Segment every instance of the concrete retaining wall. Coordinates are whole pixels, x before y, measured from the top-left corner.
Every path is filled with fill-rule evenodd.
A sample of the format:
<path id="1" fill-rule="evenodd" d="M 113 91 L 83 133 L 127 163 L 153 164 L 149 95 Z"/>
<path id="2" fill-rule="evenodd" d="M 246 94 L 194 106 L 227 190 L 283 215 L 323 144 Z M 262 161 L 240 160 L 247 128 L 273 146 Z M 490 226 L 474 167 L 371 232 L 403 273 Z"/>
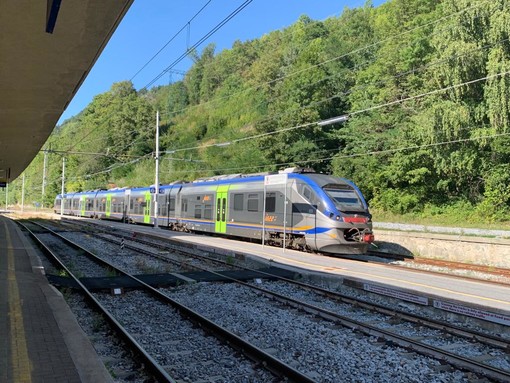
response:
<path id="1" fill-rule="evenodd" d="M 510 239 L 487 238 L 458 235 L 447 235 L 426 233 L 395 231 L 376 229 L 374 231 L 376 240 L 375 245 L 377 245 L 379 250 L 385 250 L 402 254 L 428 258 L 441 259 L 469 263 L 479 264 L 510 268 Z"/>

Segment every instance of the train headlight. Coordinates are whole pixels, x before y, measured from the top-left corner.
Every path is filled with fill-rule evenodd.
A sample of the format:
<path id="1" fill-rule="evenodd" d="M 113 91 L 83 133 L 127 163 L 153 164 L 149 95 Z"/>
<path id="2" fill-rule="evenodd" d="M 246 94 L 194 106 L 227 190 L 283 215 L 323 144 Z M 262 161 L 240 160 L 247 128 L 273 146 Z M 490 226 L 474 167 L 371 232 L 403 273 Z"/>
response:
<path id="1" fill-rule="evenodd" d="M 341 218 L 338 214 L 336 217 L 337 222 L 338 220 L 339 222 Z"/>

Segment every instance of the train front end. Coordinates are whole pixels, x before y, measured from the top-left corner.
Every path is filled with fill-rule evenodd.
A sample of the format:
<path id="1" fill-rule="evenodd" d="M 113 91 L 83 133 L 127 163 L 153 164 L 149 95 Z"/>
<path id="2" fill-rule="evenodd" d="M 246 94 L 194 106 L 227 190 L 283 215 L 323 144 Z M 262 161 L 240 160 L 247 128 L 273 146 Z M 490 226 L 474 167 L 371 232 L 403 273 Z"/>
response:
<path id="1" fill-rule="evenodd" d="M 363 254 L 367 252 L 369 246 L 374 240 L 374 235 L 372 229 L 372 217 L 369 211 L 368 206 L 361 192 L 353 182 L 342 178 L 318 174 L 309 176 L 318 187 L 321 202 L 317 212 L 317 218 L 315 240 L 316 251 L 335 254 Z"/>

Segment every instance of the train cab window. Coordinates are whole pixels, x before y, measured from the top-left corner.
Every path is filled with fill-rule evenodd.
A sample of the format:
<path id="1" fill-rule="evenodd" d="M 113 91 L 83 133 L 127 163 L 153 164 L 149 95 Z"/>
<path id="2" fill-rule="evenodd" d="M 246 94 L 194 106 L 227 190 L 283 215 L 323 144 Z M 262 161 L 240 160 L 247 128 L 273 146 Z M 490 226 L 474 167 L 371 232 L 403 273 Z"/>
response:
<path id="1" fill-rule="evenodd" d="M 355 190 L 350 185 L 344 185 L 328 184 L 323 187 L 323 189 L 333 201 L 337 207 L 340 211 L 355 210 L 363 210 L 363 204 Z"/>
<path id="2" fill-rule="evenodd" d="M 241 211 L 243 210 L 244 200 L 244 195 L 242 194 L 234 194 L 234 211 Z"/>
<path id="3" fill-rule="evenodd" d="M 274 192 L 270 193 L 267 193 L 266 196 L 266 212 L 272 213 L 270 212 L 275 212 L 276 204 L 276 193 L 272 193 Z"/>
<path id="4" fill-rule="evenodd" d="M 259 210 L 258 206 L 259 204 L 259 198 L 258 194 L 248 194 L 248 197 L 247 210 L 251 212 L 258 212 Z"/>

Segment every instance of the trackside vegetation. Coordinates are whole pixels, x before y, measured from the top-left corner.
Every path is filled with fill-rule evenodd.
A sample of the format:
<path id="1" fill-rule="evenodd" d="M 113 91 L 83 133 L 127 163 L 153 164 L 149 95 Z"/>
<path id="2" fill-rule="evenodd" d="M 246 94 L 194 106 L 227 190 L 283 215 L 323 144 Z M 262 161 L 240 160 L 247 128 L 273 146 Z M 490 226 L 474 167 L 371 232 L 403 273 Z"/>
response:
<path id="1" fill-rule="evenodd" d="M 154 183 L 155 117 L 157 109 L 161 115 L 161 145 L 160 182 L 165 183 L 221 174 L 253 173 L 300 165 L 351 179 L 362 189 L 376 217 L 407 217 L 411 220 L 430 220 L 436 224 L 448 216 L 446 223 L 451 225 L 494 223 L 504 226 L 510 214 L 510 6 L 506 0 L 390 0 L 375 8 L 369 0 L 362 8 L 345 8 L 340 16 L 318 21 L 303 16 L 288 28 L 271 32 L 255 40 L 234 43 L 230 49 L 217 52 L 212 44 L 192 53 L 194 64 L 182 78 L 168 85 L 138 90 L 128 81 L 113 84 L 110 90 L 96 96 L 83 111 L 56 128 L 44 148 L 54 151 L 66 151 L 66 191 L 76 191 L 112 187 L 149 185 Z M 40 153 L 26 171 L 26 202 L 50 205 L 61 186 L 62 153 L 48 153 L 47 180 L 44 202 L 41 193 L 44 154 Z M 12 186 L 12 202 L 21 200 L 21 176 Z M 324 126 L 316 123 L 336 116 L 349 116 L 345 121 Z M 85 156 L 79 152 L 98 153 Z"/>

